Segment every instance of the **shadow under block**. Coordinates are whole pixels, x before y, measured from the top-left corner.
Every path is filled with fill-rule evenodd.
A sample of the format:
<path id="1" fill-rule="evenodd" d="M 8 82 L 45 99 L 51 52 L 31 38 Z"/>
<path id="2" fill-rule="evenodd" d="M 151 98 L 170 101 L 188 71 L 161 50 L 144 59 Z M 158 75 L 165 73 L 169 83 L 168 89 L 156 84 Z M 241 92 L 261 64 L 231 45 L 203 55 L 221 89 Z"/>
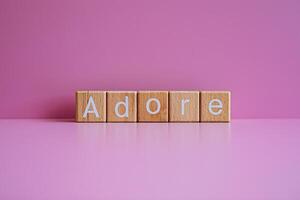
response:
<path id="1" fill-rule="evenodd" d="M 169 121 L 172 122 L 199 122 L 199 92 L 197 91 L 172 91 L 170 92 L 169 93 Z"/>
<path id="2" fill-rule="evenodd" d="M 111 91 L 107 92 L 107 122 L 136 122 L 137 120 L 137 92 L 131 91 L 119 91 L 121 92 L 115 91 Z"/>
<path id="3" fill-rule="evenodd" d="M 76 121 L 79 122 L 106 122 L 106 92 L 102 91 L 77 91 L 76 94 Z"/>
<path id="4" fill-rule="evenodd" d="M 201 111 L 200 117 L 200 121 L 203 122 L 229 122 L 230 120 L 230 92 L 226 91 L 201 91 L 200 96 L 200 106 L 201 104 L 200 113 Z"/>
<path id="5" fill-rule="evenodd" d="M 141 91 L 139 92 L 138 93 L 138 121 L 141 122 L 168 122 L 168 92 L 166 91 Z"/>

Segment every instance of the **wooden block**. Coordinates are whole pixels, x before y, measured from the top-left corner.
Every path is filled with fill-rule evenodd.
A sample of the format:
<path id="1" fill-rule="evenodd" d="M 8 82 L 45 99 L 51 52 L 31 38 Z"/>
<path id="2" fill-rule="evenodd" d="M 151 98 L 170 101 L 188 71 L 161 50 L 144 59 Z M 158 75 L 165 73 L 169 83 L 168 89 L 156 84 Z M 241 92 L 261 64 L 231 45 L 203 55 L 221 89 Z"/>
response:
<path id="1" fill-rule="evenodd" d="M 197 91 L 172 91 L 170 92 L 169 93 L 169 121 L 172 122 L 199 122 L 199 92 Z"/>
<path id="2" fill-rule="evenodd" d="M 106 92 L 104 91 L 77 91 L 76 94 L 76 121 L 79 122 L 105 122 L 106 120 Z"/>
<path id="3" fill-rule="evenodd" d="M 226 91 L 201 91 L 200 96 L 201 108 L 200 110 L 201 114 L 200 118 L 201 122 L 229 122 L 230 120 L 230 92 Z"/>
<path id="4" fill-rule="evenodd" d="M 139 92 L 138 93 L 138 121 L 141 122 L 168 122 L 168 92 L 166 91 L 141 91 Z"/>
<path id="5" fill-rule="evenodd" d="M 108 92 L 107 93 L 107 121 L 110 122 L 136 122 L 137 120 L 137 92 L 133 91 L 119 91 L 121 92 L 114 91 L 110 91 Z"/>

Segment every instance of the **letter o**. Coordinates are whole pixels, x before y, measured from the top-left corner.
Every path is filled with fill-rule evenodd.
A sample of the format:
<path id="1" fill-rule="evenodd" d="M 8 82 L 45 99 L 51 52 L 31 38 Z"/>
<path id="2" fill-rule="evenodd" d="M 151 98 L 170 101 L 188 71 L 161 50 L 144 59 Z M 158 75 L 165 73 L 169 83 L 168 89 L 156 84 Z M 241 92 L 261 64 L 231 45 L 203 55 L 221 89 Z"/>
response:
<path id="1" fill-rule="evenodd" d="M 148 113 L 152 115 L 156 114 L 160 112 L 161 105 L 159 100 L 156 98 L 150 98 L 146 103 L 146 109 Z M 153 100 L 157 105 L 157 107 L 155 111 L 151 111 L 150 108 L 150 104 Z"/>

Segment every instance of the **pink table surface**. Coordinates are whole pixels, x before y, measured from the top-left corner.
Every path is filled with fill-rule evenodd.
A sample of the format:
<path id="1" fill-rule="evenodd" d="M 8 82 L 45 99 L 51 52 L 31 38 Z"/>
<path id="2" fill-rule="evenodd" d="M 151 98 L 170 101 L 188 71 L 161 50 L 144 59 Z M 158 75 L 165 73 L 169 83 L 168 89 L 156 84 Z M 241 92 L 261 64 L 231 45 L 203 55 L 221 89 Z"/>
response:
<path id="1" fill-rule="evenodd" d="M 231 124 L 176 124 L 172 123 L 156 124 L 82 124 L 74 123 L 68 120 L 5 120 L 0 120 L 0 199 L 106 199 L 110 200 L 123 199 L 181 199 L 300 199 L 300 120 L 233 120 Z"/>

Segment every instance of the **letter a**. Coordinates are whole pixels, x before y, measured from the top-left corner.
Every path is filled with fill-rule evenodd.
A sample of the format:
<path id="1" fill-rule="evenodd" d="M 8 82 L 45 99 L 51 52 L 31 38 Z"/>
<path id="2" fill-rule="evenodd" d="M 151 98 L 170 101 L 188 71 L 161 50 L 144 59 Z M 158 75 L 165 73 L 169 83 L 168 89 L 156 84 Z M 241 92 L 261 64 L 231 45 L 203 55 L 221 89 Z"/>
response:
<path id="1" fill-rule="evenodd" d="M 83 114 L 83 118 L 87 118 L 87 114 L 89 114 L 94 113 L 97 119 L 98 118 L 100 117 L 95 105 L 95 103 L 92 96 L 90 96 L 88 102 L 88 103 L 85 110 Z M 90 108 L 92 105 L 92 110 L 90 110 Z"/>

